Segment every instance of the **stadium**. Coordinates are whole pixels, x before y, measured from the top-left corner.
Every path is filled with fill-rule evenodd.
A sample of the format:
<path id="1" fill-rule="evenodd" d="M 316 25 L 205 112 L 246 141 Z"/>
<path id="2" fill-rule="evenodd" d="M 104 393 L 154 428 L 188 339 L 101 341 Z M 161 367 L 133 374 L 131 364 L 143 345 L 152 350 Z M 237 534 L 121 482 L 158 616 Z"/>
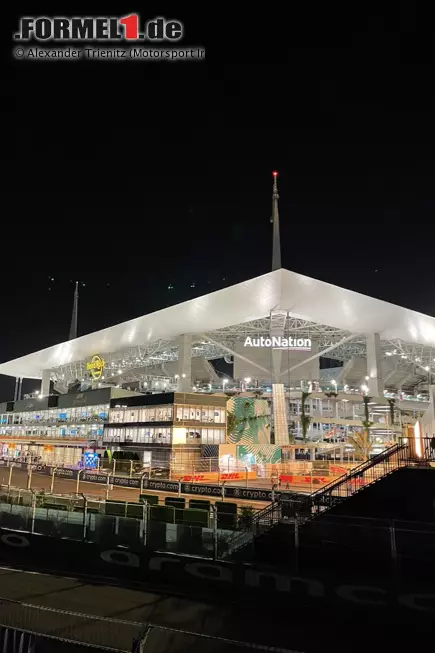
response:
<path id="1" fill-rule="evenodd" d="M 433 434 L 432 376 L 435 370 L 435 318 L 281 268 L 277 173 L 273 173 L 272 213 L 273 233 L 272 272 L 135 319 L 77 338 L 78 291 L 76 286 L 70 340 L 1 364 L 0 373 L 16 378 L 14 400 L 0 404 L 0 454 L 4 457 L 67 465 L 94 464 L 103 455 L 121 457 L 122 452 L 141 463 L 178 472 L 205 470 L 211 474 L 241 470 L 272 475 L 274 465 L 303 459 L 315 460 L 318 454 L 355 460 L 355 438 L 365 431 L 369 439 L 363 458 L 383 450 L 419 419 L 429 435 Z M 37 379 L 41 386 L 22 398 L 22 379 Z"/>
<path id="2" fill-rule="evenodd" d="M 126 403 L 125 397 L 141 397 L 140 403 L 174 404 L 174 394 L 187 397 L 183 402 L 193 407 L 208 398 L 210 409 L 224 398 L 243 397 L 267 401 L 270 408 L 270 437 L 266 444 L 285 447 L 297 442 L 301 434 L 302 394 L 311 420 L 304 442 L 324 440 L 333 429 L 341 434 L 362 425 L 365 396 L 369 396 L 371 431 L 374 439 L 390 441 L 400 432 L 408 415 L 410 424 L 428 408 L 432 373 L 435 366 L 435 322 L 434 318 L 283 269 L 279 269 L 236 285 L 124 323 L 59 344 L 0 365 L 0 373 L 17 378 L 15 401 L 1 404 L 1 436 L 3 453 L 32 442 L 37 447 L 37 438 L 43 435 L 45 453 L 51 454 L 57 448 L 77 449 L 78 456 L 64 456 L 65 461 L 76 462 L 92 443 L 102 449 L 104 426 L 110 424 L 109 410 Z M 208 428 L 215 417 L 211 412 L 197 420 L 186 414 L 177 420 L 177 445 L 189 447 L 189 426 Z M 40 389 L 26 399 L 19 396 L 22 378 L 40 380 Z M 210 439 L 213 444 L 228 444 L 225 438 L 226 417 L 220 413 L 215 427 L 221 431 Z M 162 426 L 166 417 L 134 417 L 135 424 L 145 427 Z M 215 363 L 224 359 L 229 374 L 217 373 Z M 163 436 L 169 447 L 175 435 L 166 430 Z M 202 446 L 209 444 L 209 436 L 199 434 Z M 162 395 L 173 393 L 170 401 Z M 131 420 L 123 416 L 123 425 Z"/>

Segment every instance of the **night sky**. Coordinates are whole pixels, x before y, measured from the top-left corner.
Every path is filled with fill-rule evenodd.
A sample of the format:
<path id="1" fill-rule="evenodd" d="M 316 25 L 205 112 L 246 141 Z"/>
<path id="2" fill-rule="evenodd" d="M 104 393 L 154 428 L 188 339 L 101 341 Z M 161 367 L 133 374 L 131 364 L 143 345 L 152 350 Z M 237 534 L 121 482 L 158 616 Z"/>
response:
<path id="1" fill-rule="evenodd" d="M 1 85 L 2 139 L 2 191 L 0 360 L 5 361 L 67 339 L 75 279 L 80 280 L 79 332 L 84 334 L 238 282 L 271 270 L 271 170 L 279 170 L 280 211 L 283 267 L 434 315 L 433 268 L 434 163 L 433 156 L 433 41 L 411 12 L 380 15 L 331 13 L 330 5 L 321 13 L 309 5 L 305 15 L 292 8 L 285 17 L 278 12 L 240 17 L 208 2 L 192 16 L 148 2 L 141 7 L 74 8 L 74 15 L 122 15 L 136 9 L 144 19 L 160 15 L 183 20 L 186 31 L 182 46 L 201 45 L 206 49 L 206 63 L 14 61 L 11 54 L 17 21 L 11 21 L 10 37 L 4 37 L 6 64 Z M 0 380 L 0 400 L 13 393 L 13 383 Z M 54 11 L 34 7 L 19 14 L 54 15 Z"/>

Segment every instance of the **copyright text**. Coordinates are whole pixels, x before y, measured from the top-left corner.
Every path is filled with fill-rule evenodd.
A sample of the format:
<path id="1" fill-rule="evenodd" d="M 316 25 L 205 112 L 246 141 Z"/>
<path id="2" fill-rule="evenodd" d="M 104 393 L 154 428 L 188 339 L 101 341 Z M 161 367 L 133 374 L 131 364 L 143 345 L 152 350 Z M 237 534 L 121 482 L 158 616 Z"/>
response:
<path id="1" fill-rule="evenodd" d="M 112 60 L 172 61 L 188 61 L 196 60 L 200 61 L 205 59 L 205 49 L 200 46 L 196 46 L 189 48 L 146 48 L 142 47 L 120 48 L 95 48 L 91 47 L 77 48 L 46 48 L 32 47 L 26 48 L 18 47 L 13 50 L 13 54 L 16 59 L 35 60 L 66 60 L 70 61 L 77 60 L 99 60 L 103 61 Z"/>

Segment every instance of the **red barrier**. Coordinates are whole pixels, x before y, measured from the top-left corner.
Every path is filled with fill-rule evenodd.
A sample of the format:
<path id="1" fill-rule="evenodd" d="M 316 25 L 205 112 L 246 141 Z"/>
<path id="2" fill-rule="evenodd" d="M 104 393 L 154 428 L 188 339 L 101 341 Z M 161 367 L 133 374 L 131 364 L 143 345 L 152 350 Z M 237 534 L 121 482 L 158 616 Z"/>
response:
<path id="1" fill-rule="evenodd" d="M 279 476 L 280 483 L 310 484 L 310 483 L 317 484 L 322 484 L 330 482 L 334 478 L 332 477 L 299 475 L 290 475 L 284 474 Z"/>

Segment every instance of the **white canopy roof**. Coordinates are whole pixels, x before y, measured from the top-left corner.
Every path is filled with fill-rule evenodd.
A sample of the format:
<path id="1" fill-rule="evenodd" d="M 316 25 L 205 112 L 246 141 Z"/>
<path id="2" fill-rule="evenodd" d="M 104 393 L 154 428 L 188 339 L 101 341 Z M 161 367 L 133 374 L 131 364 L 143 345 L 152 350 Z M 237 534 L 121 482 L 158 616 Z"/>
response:
<path id="1" fill-rule="evenodd" d="M 405 342 L 435 347 L 435 318 L 289 271 L 281 269 L 201 297 L 59 344 L 5 363 L 0 364 L 0 374 L 29 378 L 41 378 L 42 371 L 87 358 L 97 353 L 104 354 L 125 348 L 149 344 L 158 340 L 173 340 L 183 334 L 208 332 L 266 317 L 275 309 L 287 310 L 291 316 L 355 333 L 379 333 L 382 339 L 391 340 L 398 339 Z"/>

